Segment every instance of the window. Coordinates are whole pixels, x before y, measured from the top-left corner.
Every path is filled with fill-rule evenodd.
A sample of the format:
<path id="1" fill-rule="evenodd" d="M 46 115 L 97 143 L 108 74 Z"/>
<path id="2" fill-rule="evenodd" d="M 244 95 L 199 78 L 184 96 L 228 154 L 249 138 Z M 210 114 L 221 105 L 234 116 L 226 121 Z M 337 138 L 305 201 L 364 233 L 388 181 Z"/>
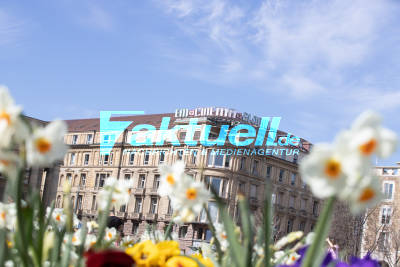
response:
<path id="1" fill-rule="evenodd" d="M 183 150 L 178 150 L 177 153 L 177 158 L 178 160 L 182 160 L 183 158 Z"/>
<path id="2" fill-rule="evenodd" d="M 129 165 L 133 165 L 134 164 L 135 152 L 130 152 L 129 157 Z"/>
<path id="3" fill-rule="evenodd" d="M 223 179 L 219 177 L 207 176 L 205 176 L 205 183 L 207 188 L 210 189 L 210 186 L 215 193 L 222 197 L 223 197 L 225 193 L 225 189 L 224 186 L 226 186 L 226 185 Z"/>
<path id="4" fill-rule="evenodd" d="M 158 189 L 160 184 L 160 175 L 155 175 L 154 178 L 154 182 L 153 187 L 154 189 Z"/>
<path id="5" fill-rule="evenodd" d="M 294 154 L 293 159 L 293 163 L 297 163 L 298 158 L 298 154 Z"/>
<path id="6" fill-rule="evenodd" d="M 302 188 L 305 189 L 307 188 L 307 184 L 303 181 L 302 182 Z"/>
<path id="7" fill-rule="evenodd" d="M 272 193 L 271 198 L 272 204 L 275 204 L 276 202 L 276 194 L 274 193 Z"/>
<path id="8" fill-rule="evenodd" d="M 93 134 L 89 134 L 87 135 L 86 144 L 91 144 L 93 141 Z"/>
<path id="9" fill-rule="evenodd" d="M 192 164 L 196 164 L 197 159 L 197 155 L 198 151 L 196 150 L 192 150 L 192 157 L 191 162 Z"/>
<path id="10" fill-rule="evenodd" d="M 155 214 L 157 211 L 157 207 L 158 199 L 156 197 L 152 197 L 151 199 L 150 212 L 151 214 Z"/>
<path id="11" fill-rule="evenodd" d="M 199 140 L 200 138 L 201 132 L 199 131 L 195 131 L 194 134 L 193 140 Z"/>
<path id="12" fill-rule="evenodd" d="M 389 232 L 381 232 L 379 235 L 378 241 L 378 245 L 381 250 L 388 249 L 389 241 Z"/>
<path id="13" fill-rule="evenodd" d="M 224 154 L 216 153 L 209 151 L 208 156 L 207 164 L 208 166 L 217 167 L 223 167 L 225 166 L 225 162 L 224 160 L 225 156 Z"/>
<path id="14" fill-rule="evenodd" d="M 267 166 L 266 171 L 266 178 L 269 179 L 271 178 L 271 166 Z"/>
<path id="15" fill-rule="evenodd" d="M 212 237 L 212 233 L 211 230 L 207 229 L 205 235 L 205 239 L 206 241 L 210 241 Z"/>
<path id="16" fill-rule="evenodd" d="M 84 173 L 81 174 L 80 184 L 81 186 L 85 186 L 86 182 L 86 174 Z"/>
<path id="17" fill-rule="evenodd" d="M 391 207 L 389 207 L 385 206 L 387 207 L 382 207 L 381 214 L 381 224 L 390 224 L 392 209 L 391 211 Z"/>
<path id="18" fill-rule="evenodd" d="M 98 185 L 100 188 L 104 186 L 105 180 L 107 177 L 107 175 L 103 173 L 101 174 L 97 174 L 99 175 L 99 179 L 98 183 L 99 183 Z"/>
<path id="19" fill-rule="evenodd" d="M 61 201 L 61 197 L 60 194 L 57 198 L 56 205 L 57 208 L 62 208 Z"/>
<path id="20" fill-rule="evenodd" d="M 299 224 L 299 229 L 300 231 L 304 231 L 305 230 L 305 226 L 306 222 L 305 221 L 301 221 Z"/>
<path id="21" fill-rule="evenodd" d="M 295 186 L 296 182 L 296 174 L 294 173 L 292 173 L 291 178 L 291 185 L 294 186 Z"/>
<path id="22" fill-rule="evenodd" d="M 150 151 L 145 151 L 144 160 L 143 164 L 146 165 L 150 164 L 149 163 Z"/>
<path id="23" fill-rule="evenodd" d="M 260 163 L 256 160 L 254 160 L 253 163 L 252 169 L 252 173 L 253 175 L 257 175 L 258 173 L 257 168 L 258 170 L 258 163 Z"/>
<path id="24" fill-rule="evenodd" d="M 131 176 L 132 175 L 128 173 L 124 175 L 124 179 L 126 180 L 130 180 Z"/>
<path id="25" fill-rule="evenodd" d="M 146 179 L 145 174 L 140 174 L 139 177 L 139 181 L 138 188 L 143 188 L 145 187 L 145 183 Z"/>
<path id="26" fill-rule="evenodd" d="M 218 208 L 216 202 L 209 202 L 208 205 L 209 212 L 210 214 L 211 220 L 213 223 L 217 222 L 218 216 Z"/>
<path id="27" fill-rule="evenodd" d="M 160 151 L 159 154 L 159 163 L 161 164 L 165 162 L 165 151 Z"/>
<path id="28" fill-rule="evenodd" d="M 109 161 L 110 155 L 104 155 L 104 157 L 103 164 L 106 165 L 107 165 Z"/>
<path id="29" fill-rule="evenodd" d="M 319 202 L 314 200 L 313 203 L 313 214 L 317 216 L 318 214 L 318 210 Z"/>
<path id="30" fill-rule="evenodd" d="M 280 169 L 279 176 L 278 182 L 279 180 L 279 182 L 283 182 L 284 172 L 286 172 L 282 169 Z"/>
<path id="31" fill-rule="evenodd" d="M 389 182 L 385 182 L 384 185 L 384 196 L 386 200 L 392 200 L 393 198 L 393 191 L 394 183 L 390 182 L 389 184 Z"/>
<path id="32" fill-rule="evenodd" d="M 66 175 L 66 179 L 71 185 L 72 179 L 72 174 L 71 173 L 67 173 Z"/>
<path id="33" fill-rule="evenodd" d="M 139 223 L 135 222 L 133 222 L 132 227 L 132 234 L 137 234 L 138 232 L 139 227 Z"/>
<path id="34" fill-rule="evenodd" d="M 302 210 L 306 210 L 306 208 L 307 200 L 303 198 L 301 198 L 300 205 L 300 209 Z"/>
<path id="35" fill-rule="evenodd" d="M 121 205 L 119 211 L 121 212 L 125 212 L 126 210 L 126 205 L 124 204 L 125 205 Z"/>
<path id="36" fill-rule="evenodd" d="M 181 226 L 179 229 L 179 238 L 185 238 L 188 230 L 188 226 Z"/>
<path id="37" fill-rule="evenodd" d="M 75 164 L 75 160 L 76 154 L 75 153 L 71 153 L 70 161 L 70 165 L 74 165 Z"/>
<path id="38" fill-rule="evenodd" d="M 245 186 L 246 188 L 245 183 L 241 182 L 240 184 L 239 182 L 239 188 L 238 189 L 239 193 L 244 194 L 245 194 L 245 190 L 246 192 L 245 188 Z"/>
<path id="39" fill-rule="evenodd" d="M 170 199 L 169 201 L 167 213 L 168 215 L 172 215 L 173 214 L 173 210 Z"/>
<path id="40" fill-rule="evenodd" d="M 84 157 L 84 165 L 88 165 L 89 163 L 90 154 L 85 154 Z"/>
<path id="41" fill-rule="evenodd" d="M 114 164 L 113 163 L 113 157 L 114 153 L 110 153 L 110 165 Z"/>
<path id="42" fill-rule="evenodd" d="M 230 155 L 226 155 L 225 158 L 225 167 L 229 168 L 228 167 L 230 166 L 230 162 L 231 156 Z"/>
<path id="43" fill-rule="evenodd" d="M 142 209 L 142 197 L 136 197 L 135 205 L 135 209 L 134 212 L 137 213 L 141 213 Z"/>
<path id="44" fill-rule="evenodd" d="M 96 196 L 95 195 L 92 197 L 92 201 L 91 210 L 95 211 L 93 210 L 97 210 Z"/>
<path id="45" fill-rule="evenodd" d="M 103 139 L 103 143 L 106 144 L 110 143 L 112 139 L 113 140 L 115 139 L 115 135 L 114 134 L 112 135 L 102 135 Z"/>
<path id="46" fill-rule="evenodd" d="M 199 238 L 200 240 L 203 239 L 203 228 L 199 228 L 197 231 L 197 236 L 196 234 L 198 240 Z"/>
<path id="47" fill-rule="evenodd" d="M 289 200 L 289 207 L 294 208 L 295 198 L 294 196 L 290 195 Z"/>
<path id="48" fill-rule="evenodd" d="M 278 197 L 278 203 L 281 205 L 285 204 L 283 203 L 284 201 L 284 193 L 283 192 L 279 192 Z"/>
<path id="49" fill-rule="evenodd" d="M 251 184 L 250 187 L 250 197 L 253 198 L 257 198 L 257 185 Z"/>
<path id="50" fill-rule="evenodd" d="M 293 226 L 293 219 L 288 219 L 287 224 L 287 230 L 286 228 L 287 231 L 285 232 L 289 233 L 292 232 Z"/>
<path id="51" fill-rule="evenodd" d="M 79 135 L 73 135 L 72 142 L 72 144 L 77 144 L 78 136 Z"/>
<path id="52" fill-rule="evenodd" d="M 186 134 L 186 132 L 182 131 L 179 133 L 179 140 L 181 141 L 185 140 Z"/>
<path id="53" fill-rule="evenodd" d="M 240 170 L 245 170 L 246 166 L 245 167 L 246 163 L 246 158 L 244 157 L 241 158 L 240 166 Z"/>
<path id="54" fill-rule="evenodd" d="M 77 199 L 77 210 L 82 210 L 82 204 L 83 196 L 81 195 L 79 195 Z"/>

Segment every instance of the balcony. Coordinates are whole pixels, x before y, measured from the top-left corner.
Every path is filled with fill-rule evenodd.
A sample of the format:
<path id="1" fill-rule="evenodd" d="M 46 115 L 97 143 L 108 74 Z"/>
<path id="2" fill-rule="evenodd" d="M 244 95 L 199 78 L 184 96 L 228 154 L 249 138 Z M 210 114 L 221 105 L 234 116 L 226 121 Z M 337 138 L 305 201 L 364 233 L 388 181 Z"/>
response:
<path id="1" fill-rule="evenodd" d="M 157 214 L 146 214 L 145 216 L 145 220 L 151 220 L 152 221 L 157 219 Z"/>
<path id="2" fill-rule="evenodd" d="M 143 195 L 145 191 L 145 189 L 143 188 L 135 188 L 134 190 L 133 188 L 133 193 L 136 194 L 138 194 Z"/>
<path id="3" fill-rule="evenodd" d="M 146 191 L 147 194 L 154 195 L 158 195 L 158 189 L 156 188 L 147 188 Z"/>
<path id="4" fill-rule="evenodd" d="M 128 213 L 127 218 L 128 219 L 139 220 L 141 219 L 141 215 L 143 214 L 136 212 L 130 212 L 132 213 Z"/>

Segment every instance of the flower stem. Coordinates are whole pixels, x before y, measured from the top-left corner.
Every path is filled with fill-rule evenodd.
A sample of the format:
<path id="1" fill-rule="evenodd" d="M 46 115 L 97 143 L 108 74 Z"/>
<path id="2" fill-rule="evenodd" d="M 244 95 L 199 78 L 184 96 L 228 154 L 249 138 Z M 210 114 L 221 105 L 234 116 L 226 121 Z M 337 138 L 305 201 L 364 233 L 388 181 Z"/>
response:
<path id="1" fill-rule="evenodd" d="M 317 223 L 315 237 L 311 245 L 307 250 L 304 261 L 303 262 L 302 267 L 306 267 L 319 266 L 319 262 L 316 261 L 321 259 L 320 255 L 323 251 L 325 239 L 330 227 L 333 208 L 334 206 L 335 197 L 330 197 L 325 204 L 322 214 Z"/>

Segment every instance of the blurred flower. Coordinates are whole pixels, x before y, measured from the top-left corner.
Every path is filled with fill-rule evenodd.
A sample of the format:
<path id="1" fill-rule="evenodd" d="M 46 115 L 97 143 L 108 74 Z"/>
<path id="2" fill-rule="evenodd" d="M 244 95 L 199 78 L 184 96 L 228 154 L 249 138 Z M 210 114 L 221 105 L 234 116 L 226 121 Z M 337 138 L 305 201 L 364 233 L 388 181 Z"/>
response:
<path id="1" fill-rule="evenodd" d="M 195 260 L 185 256 L 174 256 L 167 261 L 165 265 L 167 267 L 197 267 L 199 266 Z M 211 260 L 207 258 L 207 259 L 204 258 L 200 255 L 193 255 L 192 257 L 196 259 L 202 264 L 207 267 L 212 267 L 214 266 Z"/>
<path id="2" fill-rule="evenodd" d="M 358 151 L 361 156 L 368 157 L 372 155 L 372 154 L 376 154 L 378 157 L 385 158 L 389 156 L 395 151 L 397 144 L 397 137 L 395 133 L 388 129 L 382 127 L 381 124 L 382 119 L 376 112 L 368 111 L 363 113 L 357 118 L 353 124 L 351 129 L 348 135 L 349 139 L 350 148 Z"/>
<path id="3" fill-rule="evenodd" d="M 274 249 L 279 250 L 288 244 L 289 244 L 297 240 L 298 240 L 303 237 L 303 232 L 299 231 L 295 231 L 297 232 L 292 232 L 278 240 L 275 244 L 274 247 Z"/>
<path id="4" fill-rule="evenodd" d="M 69 242 L 69 238 L 71 238 L 71 244 L 75 246 L 80 246 L 82 242 L 81 237 L 81 231 L 80 229 L 70 234 L 66 234 L 64 237 L 64 243 L 68 244 L 67 243 Z M 72 234 L 72 238 L 71 236 Z"/>
<path id="5" fill-rule="evenodd" d="M 132 247 L 125 250 L 126 253 L 132 257 L 137 267 L 157 266 L 158 262 L 159 254 L 158 250 L 156 246 L 152 241 L 148 240 L 147 241 L 141 242 L 136 244 Z"/>
<path id="6" fill-rule="evenodd" d="M 351 257 L 350 263 L 340 262 L 339 261 L 336 265 L 336 267 L 379 267 L 381 266 L 378 261 L 375 260 L 371 258 L 369 254 L 368 254 L 363 258 Z"/>
<path id="7" fill-rule="evenodd" d="M 0 202 L 0 228 L 6 228 L 10 230 L 14 230 L 15 229 L 16 221 L 16 210 L 15 203 L 3 204 L 5 203 Z"/>
<path id="8" fill-rule="evenodd" d="M 57 120 L 50 123 L 43 128 L 36 128 L 33 133 L 31 137 L 28 138 L 27 143 L 27 161 L 30 166 L 47 166 L 53 163 L 54 161 L 63 159 L 66 152 L 67 147 L 64 143 L 64 136 L 66 133 L 67 128 L 65 122 Z"/>
<path id="9" fill-rule="evenodd" d="M 201 254 L 197 254 L 199 253 L 192 255 L 193 258 L 197 259 L 200 263 L 206 267 L 213 267 L 214 265 L 210 258 L 205 257 Z"/>
<path id="10" fill-rule="evenodd" d="M 64 213 L 63 209 L 59 208 L 54 208 L 54 209 L 52 213 L 52 218 L 55 223 L 58 227 L 62 227 L 65 225 L 67 217 Z M 49 206 L 46 211 L 46 216 L 47 218 L 50 214 L 51 209 Z"/>
<path id="11" fill-rule="evenodd" d="M 0 144 L 0 148 L 5 148 L 10 146 L 13 136 L 18 141 L 19 141 L 26 137 L 28 131 L 26 127 L 21 120 L 20 116 L 22 109 L 20 106 L 15 105 L 14 101 L 9 93 L 8 88 L 0 85 L 0 137 L 1 135 Z"/>
<path id="12" fill-rule="evenodd" d="M 229 245 L 229 243 L 227 239 L 227 235 L 223 224 L 219 223 L 215 223 L 214 225 L 216 237 L 218 240 L 220 244 L 222 250 L 225 251 L 226 251 Z"/>
<path id="13" fill-rule="evenodd" d="M 12 179 L 16 177 L 17 176 L 17 172 L 20 164 L 20 159 L 17 154 L 12 152 L 8 152 L 0 150 L 0 173 L 1 173 Z"/>
<path id="14" fill-rule="evenodd" d="M 96 252 L 92 251 L 88 251 L 85 255 L 86 259 L 86 266 L 89 267 L 106 267 L 110 266 L 121 267 L 130 267 L 134 266 L 134 262 L 132 258 L 124 252 L 111 250 L 106 250 L 104 251 Z"/>
<path id="15" fill-rule="evenodd" d="M 87 234 L 85 241 L 85 247 L 87 250 L 91 248 L 97 241 L 97 237 L 93 234 Z"/>
<path id="16" fill-rule="evenodd" d="M 300 165 L 301 176 L 305 183 L 309 185 L 314 195 L 320 198 L 326 198 L 338 194 L 346 185 L 346 179 L 360 168 L 359 160 L 356 156 L 348 153 L 344 153 L 345 150 L 340 147 L 328 144 L 316 144 L 312 149 L 309 155 L 306 156 L 302 161 Z"/>
<path id="17" fill-rule="evenodd" d="M 381 190 L 381 185 L 378 178 L 373 174 L 363 177 L 363 179 L 360 179 L 358 184 L 352 188 L 350 187 L 346 190 L 347 196 L 343 196 L 350 202 L 350 207 L 353 213 L 358 213 L 362 211 L 366 208 L 373 206 L 381 200 L 383 196 Z"/>
<path id="18" fill-rule="evenodd" d="M 110 177 L 105 180 L 104 188 L 99 192 L 98 196 L 99 202 L 99 206 L 100 210 L 105 210 L 110 199 L 110 193 L 111 195 L 111 199 L 110 208 L 114 207 L 118 210 L 122 205 L 126 205 L 129 201 L 131 189 L 133 186 L 133 180 L 118 180 L 114 177 Z"/>
<path id="19" fill-rule="evenodd" d="M 185 165 L 183 161 L 177 161 L 171 166 L 165 164 L 160 166 L 159 169 L 161 174 L 160 181 L 160 185 L 158 190 L 158 194 L 161 196 L 171 196 L 184 175 Z"/>
<path id="20" fill-rule="evenodd" d="M 8 260 L 4 263 L 4 267 L 14 267 L 14 265 L 13 261 L 9 260 Z"/>
<path id="21" fill-rule="evenodd" d="M 115 239 L 116 237 L 117 232 L 115 228 L 106 228 L 105 232 L 105 236 L 104 237 L 106 241 L 111 241 Z"/>
<path id="22" fill-rule="evenodd" d="M 160 266 L 164 266 L 164 265 L 169 258 L 179 255 L 180 253 L 179 243 L 175 241 L 163 241 L 156 244 L 156 249 L 157 247 L 159 257 L 158 261 L 158 265 Z"/>

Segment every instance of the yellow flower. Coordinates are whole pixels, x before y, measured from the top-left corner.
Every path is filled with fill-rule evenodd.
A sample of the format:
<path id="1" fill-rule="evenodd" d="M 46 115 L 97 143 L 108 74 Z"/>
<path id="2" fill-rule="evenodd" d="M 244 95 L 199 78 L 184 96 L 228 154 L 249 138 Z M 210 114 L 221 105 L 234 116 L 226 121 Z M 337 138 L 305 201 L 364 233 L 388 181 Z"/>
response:
<path id="1" fill-rule="evenodd" d="M 179 243 L 175 241 L 163 241 L 158 243 L 157 242 L 156 246 L 158 250 L 159 256 L 158 264 L 161 266 L 165 266 L 164 265 L 169 258 L 180 255 Z"/>
<path id="2" fill-rule="evenodd" d="M 207 267 L 214 267 L 214 265 L 210 258 L 205 258 L 200 254 L 195 254 L 193 255 L 192 256 L 192 257 L 197 259 L 200 263 Z"/>
<path id="3" fill-rule="evenodd" d="M 171 258 L 166 262 L 165 267 L 198 267 L 198 265 L 195 260 L 188 258 L 190 257 L 182 256 L 175 256 Z"/>
<path id="4" fill-rule="evenodd" d="M 157 247 L 152 241 L 149 240 L 135 244 L 132 248 L 127 248 L 125 252 L 133 258 L 135 262 L 137 267 L 148 267 L 157 266 L 159 257 L 159 252 Z"/>

